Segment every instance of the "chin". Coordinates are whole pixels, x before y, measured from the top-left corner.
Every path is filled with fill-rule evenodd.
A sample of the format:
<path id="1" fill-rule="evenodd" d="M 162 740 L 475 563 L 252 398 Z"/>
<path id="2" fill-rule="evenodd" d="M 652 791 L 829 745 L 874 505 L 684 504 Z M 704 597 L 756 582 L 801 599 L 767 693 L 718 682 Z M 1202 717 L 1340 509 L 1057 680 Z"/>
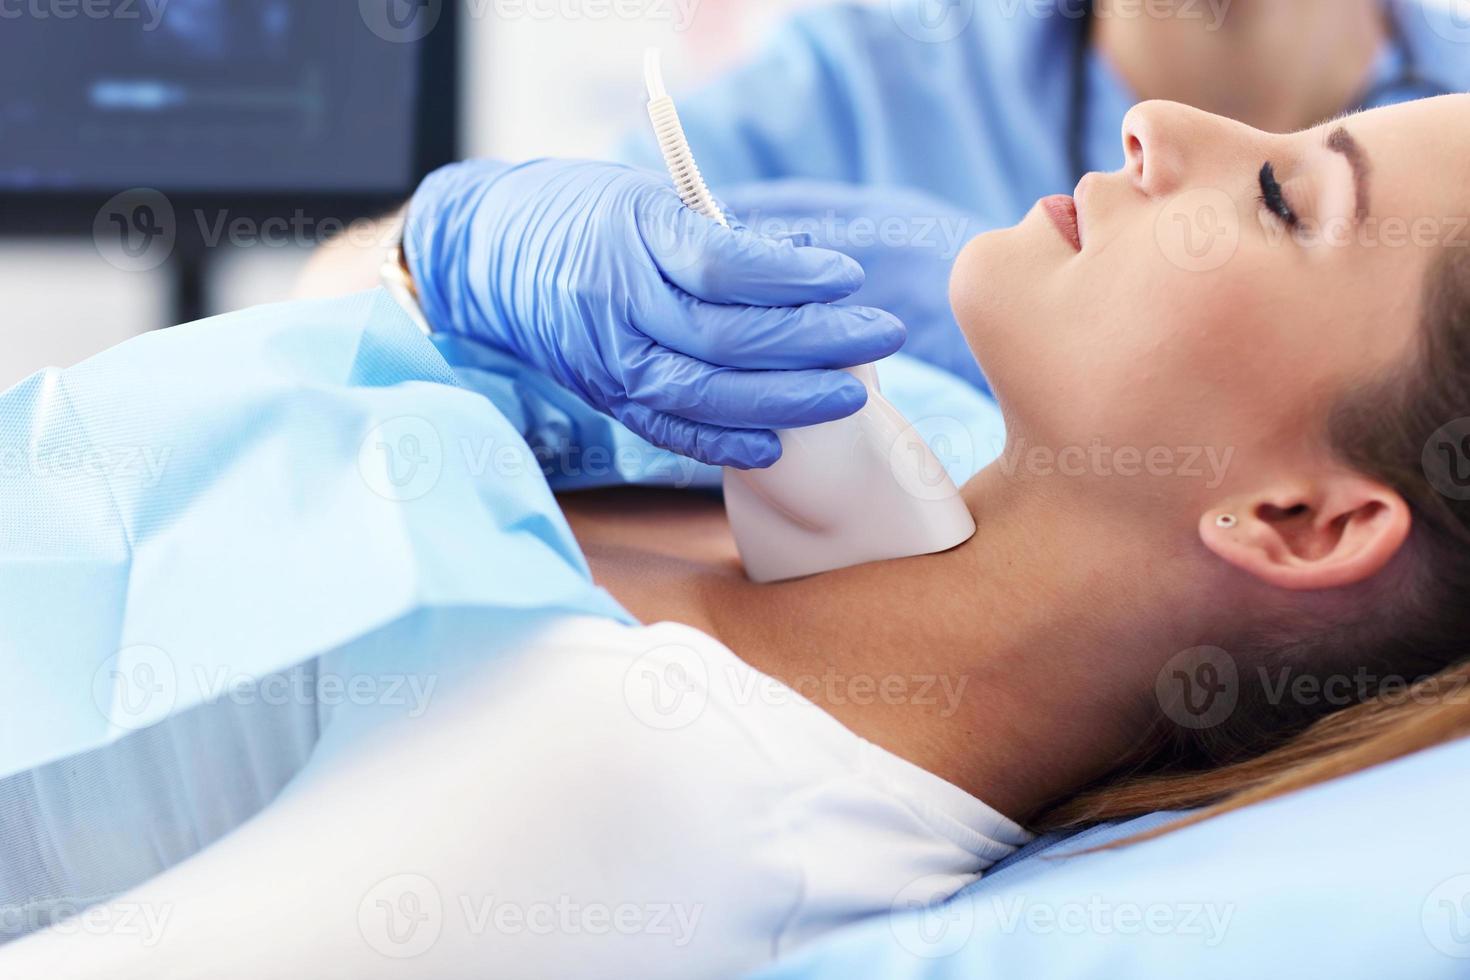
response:
<path id="1" fill-rule="evenodd" d="M 1048 417 L 1059 407 L 1058 393 L 1082 385 L 1088 358 L 1078 356 L 1086 351 L 1073 330 L 1075 311 L 1066 296 L 1078 286 L 1067 275 L 1065 261 L 1074 254 L 1047 223 L 1027 221 L 1016 227 L 988 233 L 970 241 L 955 261 L 950 283 L 950 299 L 956 320 L 1010 424 L 1054 435 L 1059 420 Z"/>
<path id="2" fill-rule="evenodd" d="M 1030 305 L 1026 298 L 1033 293 L 1028 286 L 1027 251 L 1018 239 L 1017 229 L 1006 229 L 981 235 L 971 240 L 956 259 L 950 279 L 950 302 L 958 324 L 971 350 L 988 376 L 1010 358 L 1009 349 L 1027 333 L 1024 322 Z"/>

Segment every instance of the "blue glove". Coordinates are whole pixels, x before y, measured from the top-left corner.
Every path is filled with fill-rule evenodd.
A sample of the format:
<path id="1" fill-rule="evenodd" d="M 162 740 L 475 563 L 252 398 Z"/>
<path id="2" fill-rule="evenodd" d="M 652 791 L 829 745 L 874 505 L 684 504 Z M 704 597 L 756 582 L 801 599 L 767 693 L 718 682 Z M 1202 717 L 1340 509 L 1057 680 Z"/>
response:
<path id="1" fill-rule="evenodd" d="M 879 307 L 901 318 L 910 333 L 903 353 L 942 368 L 988 392 L 989 387 L 953 315 L 949 299 L 949 280 L 960 250 L 971 238 L 999 226 L 929 194 L 903 187 L 789 179 L 727 187 L 723 201 L 737 217 L 759 235 L 804 233 L 818 247 L 840 251 L 859 262 L 867 273 L 864 286 L 843 302 Z"/>
<path id="2" fill-rule="evenodd" d="M 653 444 L 712 464 L 751 468 L 768 466 L 780 458 L 780 443 L 772 430 L 812 425 L 848 416 L 866 404 L 865 386 L 838 369 L 882 359 L 902 346 L 906 332 L 898 319 L 876 309 L 828 305 L 860 289 L 864 276 L 858 263 L 835 252 L 759 237 L 745 228 L 727 229 L 685 208 L 666 179 L 619 165 L 543 159 L 518 166 L 477 160 L 446 167 L 425 180 L 410 205 L 404 250 L 427 317 L 435 329 L 460 334 L 509 353 L 546 373 Z"/>

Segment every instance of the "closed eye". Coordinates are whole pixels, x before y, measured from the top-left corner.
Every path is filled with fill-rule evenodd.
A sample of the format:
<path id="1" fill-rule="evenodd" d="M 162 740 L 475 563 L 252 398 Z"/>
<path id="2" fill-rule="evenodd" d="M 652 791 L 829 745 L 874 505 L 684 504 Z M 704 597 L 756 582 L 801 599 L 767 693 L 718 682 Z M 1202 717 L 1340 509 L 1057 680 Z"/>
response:
<path id="1" fill-rule="evenodd" d="M 1259 176 L 1261 191 L 1260 199 L 1263 207 L 1274 215 L 1289 228 L 1295 228 L 1299 223 L 1299 219 L 1295 211 L 1286 200 L 1282 186 L 1276 176 L 1273 164 L 1268 161 L 1262 167 Z"/>

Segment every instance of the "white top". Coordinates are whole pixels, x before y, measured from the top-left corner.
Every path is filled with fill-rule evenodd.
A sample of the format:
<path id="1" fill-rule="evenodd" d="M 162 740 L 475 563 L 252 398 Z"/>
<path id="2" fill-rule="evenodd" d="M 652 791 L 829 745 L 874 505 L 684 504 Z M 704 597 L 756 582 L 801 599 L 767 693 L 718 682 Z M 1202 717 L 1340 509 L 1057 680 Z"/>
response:
<path id="1" fill-rule="evenodd" d="M 327 729 L 318 755 L 283 797 L 239 831 L 115 903 L 169 912 L 152 943 L 128 942 L 113 930 L 37 936 L 0 951 L 0 975 L 38 975 L 64 961 L 66 976 L 149 977 L 208 963 L 211 977 L 294 975 L 329 977 L 695 977 L 739 975 L 852 920 L 939 900 L 960 889 L 1029 839 L 1022 828 L 950 783 L 860 738 L 791 688 L 753 669 L 708 635 L 673 623 L 633 629 L 604 620 L 568 618 L 504 655 L 440 676 L 428 711 L 413 719 L 338 715 Z"/>

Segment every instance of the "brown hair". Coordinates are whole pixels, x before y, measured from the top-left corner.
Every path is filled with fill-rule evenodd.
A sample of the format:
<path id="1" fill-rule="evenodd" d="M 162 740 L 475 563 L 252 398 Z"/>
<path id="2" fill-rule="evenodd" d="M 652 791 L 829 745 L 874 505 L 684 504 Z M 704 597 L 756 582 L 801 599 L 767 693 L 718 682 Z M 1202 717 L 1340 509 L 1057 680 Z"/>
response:
<path id="1" fill-rule="evenodd" d="M 1032 824 L 1039 830 L 1065 829 L 1164 810 L 1205 809 L 1123 844 L 1143 840 L 1470 734 L 1470 636 L 1470 498 L 1470 482 L 1457 470 L 1470 462 L 1470 251 L 1447 248 L 1427 278 L 1418 348 L 1402 369 L 1343 400 L 1330 416 L 1328 437 L 1340 459 L 1397 491 L 1411 508 L 1413 527 L 1405 546 L 1381 578 L 1342 598 L 1335 617 L 1247 639 L 1236 659 L 1259 669 L 1262 680 L 1273 667 L 1316 679 L 1348 676 L 1403 679 L 1397 687 L 1365 691 L 1348 707 L 1316 699 L 1271 697 L 1268 684 L 1238 683 L 1238 699 L 1225 722 L 1195 732 L 1160 717 L 1151 743 L 1101 783 L 1045 811 Z M 1456 443 L 1442 437 L 1451 422 Z M 1360 611 L 1344 618 L 1343 607 Z"/>

